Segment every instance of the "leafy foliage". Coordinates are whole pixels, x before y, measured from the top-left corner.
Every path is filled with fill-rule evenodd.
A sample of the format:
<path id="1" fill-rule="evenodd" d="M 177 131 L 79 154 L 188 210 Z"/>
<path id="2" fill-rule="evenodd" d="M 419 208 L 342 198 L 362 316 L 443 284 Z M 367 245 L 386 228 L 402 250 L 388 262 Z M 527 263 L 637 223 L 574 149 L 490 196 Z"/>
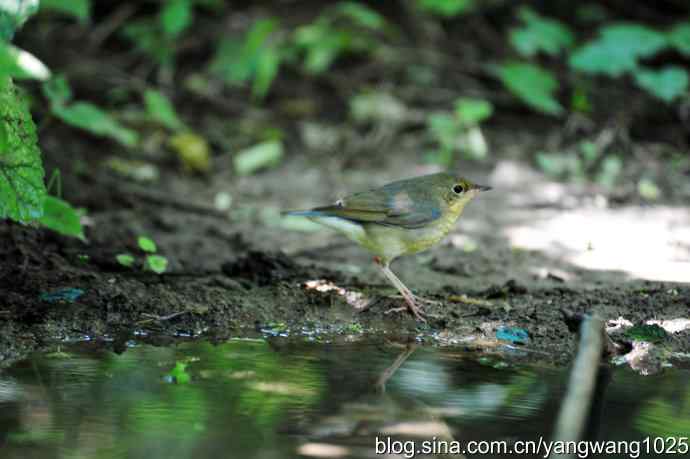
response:
<path id="1" fill-rule="evenodd" d="M 44 172 L 37 142 L 36 129 L 26 104 L 18 94 L 16 89 L 10 79 L 3 76 L 0 81 L 0 219 L 8 218 L 25 223 L 42 217 L 46 190 L 43 180 Z"/>
<path id="2" fill-rule="evenodd" d="M 670 30 L 667 36 L 670 45 L 674 47 L 679 52 L 690 58 L 690 22 L 685 22 L 683 23 L 679 23 Z"/>
<path id="3" fill-rule="evenodd" d="M 143 260 L 143 268 L 158 274 L 162 274 L 167 270 L 168 262 L 166 257 L 156 254 L 157 250 L 157 246 L 151 238 L 144 236 L 139 236 L 137 239 L 137 244 L 140 250 L 144 252 L 146 255 Z M 132 255 L 128 253 L 122 253 L 115 256 L 116 261 L 122 266 L 129 268 L 133 267 L 136 262 L 136 258 Z"/>
<path id="4" fill-rule="evenodd" d="M 30 78 L 44 80 L 50 77 L 50 72 L 44 64 L 34 56 L 28 52 L 12 46 L 9 42 L 12 38 L 16 29 L 22 26 L 27 19 L 38 10 L 38 0 L 5 0 L 0 2 L 0 80 L 7 76 L 18 78 Z"/>
<path id="5" fill-rule="evenodd" d="M 167 258 L 163 256 L 157 255 L 148 255 L 146 258 L 146 267 L 150 270 L 157 274 L 162 274 L 167 270 L 168 262 Z"/>
<path id="6" fill-rule="evenodd" d="M 314 22 L 297 28 L 294 35 L 294 43 L 299 52 L 304 56 L 303 67 L 308 73 L 317 74 L 325 72 L 339 56 L 349 53 L 373 52 L 379 46 L 379 41 L 375 39 L 375 33 L 386 29 L 388 25 L 384 18 L 378 13 L 359 3 L 353 2 L 340 2 L 317 18 Z"/>
<path id="7" fill-rule="evenodd" d="M 665 329 L 656 324 L 650 325 L 636 325 L 629 328 L 624 331 L 623 335 L 628 338 L 633 340 L 644 341 L 655 343 L 663 342 L 669 336 Z"/>
<path id="8" fill-rule="evenodd" d="M 283 53 L 280 42 L 270 40 L 272 34 L 277 31 L 279 23 L 274 19 L 263 19 L 255 22 L 242 41 L 238 41 L 234 38 L 227 38 L 222 41 L 210 65 L 211 71 L 219 75 L 225 82 L 236 85 L 252 80 L 252 95 L 258 98 L 265 97 L 277 73 L 283 58 Z"/>
<path id="9" fill-rule="evenodd" d="M 623 170 L 623 161 L 620 155 L 610 152 L 606 152 L 594 143 L 589 141 L 581 141 L 571 151 L 557 152 L 537 152 L 536 157 L 536 163 L 546 174 L 555 178 L 579 181 L 583 181 L 588 177 L 594 177 L 595 182 L 608 189 L 612 189 L 618 181 Z"/>
<path id="10" fill-rule="evenodd" d="M 570 65 L 576 70 L 592 74 L 604 74 L 612 77 L 616 77 L 636 68 L 639 59 L 653 55 L 667 45 L 667 39 L 663 34 L 647 27 L 633 23 L 619 23 L 602 27 L 599 32 L 599 37 L 576 50 L 570 57 Z"/>
<path id="11" fill-rule="evenodd" d="M 68 124 L 85 130 L 99 136 L 109 137 L 114 139 L 126 147 L 132 147 L 136 145 L 138 141 L 138 134 L 134 131 L 123 126 L 110 115 L 92 103 L 86 102 L 76 102 L 69 105 L 54 105 L 52 108 L 53 113 L 64 122 Z"/>
<path id="12" fill-rule="evenodd" d="M 451 18 L 465 13 L 471 10 L 475 5 L 475 0 L 417 0 L 417 6 L 422 10 L 442 17 Z"/>
<path id="13" fill-rule="evenodd" d="M 153 89 L 147 89 L 144 93 L 144 100 L 147 112 L 147 113 L 151 119 L 174 131 L 182 129 L 184 126 L 181 120 L 180 120 L 170 99 L 161 92 Z"/>
<path id="14" fill-rule="evenodd" d="M 135 259 L 131 254 L 120 254 L 116 255 L 116 261 L 122 266 L 130 268 L 134 265 Z"/>
<path id="15" fill-rule="evenodd" d="M 642 69 L 635 70 L 634 76 L 636 83 L 651 94 L 668 103 L 681 96 L 687 92 L 689 80 L 687 70 L 676 66 L 667 66 L 660 70 Z"/>
<path id="16" fill-rule="evenodd" d="M 94 104 L 87 102 L 75 102 L 69 103 L 72 95 L 69 85 L 64 77 L 59 76 L 44 84 L 44 93 L 51 103 L 51 110 L 53 114 L 64 122 L 75 127 L 80 128 L 99 136 L 110 137 L 127 147 L 134 147 L 138 142 L 138 133 L 122 125 L 117 120 Z"/>
<path id="17" fill-rule="evenodd" d="M 488 119 L 493 114 L 493 106 L 489 101 L 481 99 L 461 98 L 455 102 L 455 110 L 456 116 L 459 122 L 464 125 L 476 125 Z"/>
<path id="18" fill-rule="evenodd" d="M 159 19 L 164 35 L 172 39 L 176 38 L 191 24 L 193 17 L 192 0 L 167 0 L 161 10 Z"/>
<path id="19" fill-rule="evenodd" d="M 14 37 L 14 32 L 24 24 L 28 18 L 38 11 L 39 5 L 39 0 L 4 0 L 0 2 L 0 41 L 9 41 Z"/>
<path id="20" fill-rule="evenodd" d="M 192 0 L 165 0 L 157 16 L 146 17 L 127 23 L 122 31 L 123 36 L 132 41 L 139 50 L 152 58 L 163 67 L 172 68 L 174 64 L 174 59 L 177 48 L 177 39 L 193 24 L 194 14 Z"/>
<path id="21" fill-rule="evenodd" d="M 490 102 L 481 99 L 459 98 L 455 103 L 455 113 L 440 112 L 431 114 L 427 120 L 427 126 L 431 135 L 438 144 L 438 148 L 427 155 L 427 159 L 447 166 L 451 165 L 455 152 L 459 152 L 469 159 L 480 160 L 486 157 L 488 151 L 488 147 L 478 124 L 490 117 L 493 112 L 493 107 Z"/>
<path id="22" fill-rule="evenodd" d="M 535 64 L 516 62 L 508 62 L 499 66 L 497 70 L 497 74 L 499 78 L 510 91 L 530 106 L 543 113 L 554 115 L 559 115 L 563 112 L 563 108 L 555 98 L 554 93 L 558 88 L 558 83 L 552 73 Z"/>
<path id="23" fill-rule="evenodd" d="M 91 12 L 91 0 L 40 0 L 40 7 L 41 11 L 45 10 L 49 10 L 67 14 L 73 16 L 83 23 L 89 21 Z"/>
<path id="24" fill-rule="evenodd" d="M 50 72 L 44 64 L 33 55 L 10 44 L 4 43 L 0 41 L 0 78 L 8 76 L 20 79 L 32 79 L 45 80 L 50 77 Z"/>
<path id="25" fill-rule="evenodd" d="M 574 43 L 574 36 L 568 28 L 560 22 L 540 15 L 531 8 L 522 6 L 518 12 L 519 18 L 524 22 L 524 26 L 512 29 L 509 36 L 512 44 L 519 53 L 527 57 L 531 57 L 540 52 L 553 56 L 558 55 L 562 50 L 571 48 Z"/>
<path id="26" fill-rule="evenodd" d="M 139 248 L 145 252 L 150 253 L 154 253 L 157 251 L 157 247 L 154 241 L 147 237 L 143 236 L 139 236 L 137 241 Z"/>
<path id="27" fill-rule="evenodd" d="M 84 240 L 85 238 L 79 215 L 69 203 L 57 197 L 53 196 L 47 195 L 44 202 L 43 215 L 39 220 L 42 225 L 63 235 L 77 237 Z"/>

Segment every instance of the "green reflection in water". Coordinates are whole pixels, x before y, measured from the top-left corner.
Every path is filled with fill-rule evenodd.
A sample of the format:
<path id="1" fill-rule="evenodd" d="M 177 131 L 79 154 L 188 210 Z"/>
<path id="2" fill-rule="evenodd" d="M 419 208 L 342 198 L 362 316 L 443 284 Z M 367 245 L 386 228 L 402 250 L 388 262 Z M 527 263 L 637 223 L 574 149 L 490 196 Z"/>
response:
<path id="1" fill-rule="evenodd" d="M 220 344 L 189 342 L 169 347 L 137 345 L 119 356 L 86 342 L 67 348 L 72 357 L 57 359 L 37 355 L 0 375 L 0 456 L 4 458 L 179 458 L 234 457 L 251 458 L 292 457 L 306 445 L 330 444 L 351 457 L 371 457 L 375 435 L 393 431 L 404 438 L 418 436 L 462 440 L 533 440 L 550 434 L 567 381 L 567 369 L 508 366 L 498 358 L 490 365 L 473 355 L 455 351 L 424 348 L 406 351 L 400 347 L 359 344 L 333 345 L 296 343 L 281 339 L 269 341 L 236 340 Z M 600 420 L 593 425 L 593 438 L 614 440 L 687 434 L 690 429 L 690 380 L 688 371 L 671 370 L 655 377 L 643 377 L 618 368 L 605 378 L 597 408 Z"/>

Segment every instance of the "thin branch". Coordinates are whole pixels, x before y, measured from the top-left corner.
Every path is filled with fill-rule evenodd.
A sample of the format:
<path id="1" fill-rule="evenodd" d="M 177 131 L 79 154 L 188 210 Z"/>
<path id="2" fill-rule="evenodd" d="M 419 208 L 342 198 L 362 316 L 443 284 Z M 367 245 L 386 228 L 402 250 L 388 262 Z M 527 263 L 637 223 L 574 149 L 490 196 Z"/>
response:
<path id="1" fill-rule="evenodd" d="M 579 441 L 582 437 L 590 410 L 593 398 L 601 357 L 603 352 L 605 331 L 604 322 L 599 316 L 593 315 L 585 318 L 581 325 L 580 332 L 580 343 L 578 353 L 570 375 L 567 392 L 556 423 L 554 441 Z M 555 455 L 554 458 L 567 459 L 574 458 L 575 455 Z"/>

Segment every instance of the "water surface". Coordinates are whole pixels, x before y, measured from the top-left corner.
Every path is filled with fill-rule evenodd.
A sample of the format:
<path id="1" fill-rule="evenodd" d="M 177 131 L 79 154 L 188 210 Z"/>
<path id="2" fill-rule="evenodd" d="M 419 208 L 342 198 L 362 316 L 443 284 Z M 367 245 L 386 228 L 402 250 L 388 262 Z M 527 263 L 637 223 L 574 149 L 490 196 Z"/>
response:
<path id="1" fill-rule="evenodd" d="M 541 436 L 548 440 L 568 378 L 567 369 L 512 365 L 496 357 L 483 357 L 452 350 L 426 347 L 410 348 L 394 345 L 293 343 L 287 339 L 268 340 L 235 340 L 220 344 L 188 342 L 165 348 L 135 343 L 119 355 L 87 342 L 61 348 L 67 355 L 39 355 L 20 363 L 0 374 L 0 457 L 7 459 L 30 458 L 271 458 L 300 457 L 300 453 L 325 457 L 384 457 L 375 455 L 375 437 L 403 440 L 437 438 L 443 440 L 536 440 Z M 610 440 L 640 440 L 649 437 L 689 436 L 690 430 L 690 371 L 670 369 L 659 375 L 643 377 L 621 367 L 603 374 L 588 438 Z"/>

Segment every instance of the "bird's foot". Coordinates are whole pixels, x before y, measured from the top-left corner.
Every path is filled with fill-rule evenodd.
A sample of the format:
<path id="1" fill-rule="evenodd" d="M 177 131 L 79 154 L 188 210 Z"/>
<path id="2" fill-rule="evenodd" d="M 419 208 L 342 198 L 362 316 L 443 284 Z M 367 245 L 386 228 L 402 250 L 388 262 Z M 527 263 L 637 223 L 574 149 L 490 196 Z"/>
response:
<path id="1" fill-rule="evenodd" d="M 408 311 L 413 314 L 417 321 L 427 323 L 426 317 L 434 317 L 426 313 L 418 306 L 413 307 L 408 303 L 406 306 L 393 308 L 384 311 L 384 315 L 388 315 L 393 313 L 402 312 Z"/>
<path id="2" fill-rule="evenodd" d="M 426 322 L 425 317 L 437 318 L 438 316 L 427 313 L 416 303 L 440 304 L 440 302 L 414 296 L 412 301 L 414 305 L 413 307 L 403 295 L 391 295 L 389 296 L 382 296 L 374 299 L 356 312 L 358 313 L 362 313 L 367 311 L 384 299 L 388 298 L 403 299 L 407 302 L 406 306 L 392 308 L 384 311 L 384 315 L 387 315 L 399 312 L 409 311 L 418 321 Z"/>

